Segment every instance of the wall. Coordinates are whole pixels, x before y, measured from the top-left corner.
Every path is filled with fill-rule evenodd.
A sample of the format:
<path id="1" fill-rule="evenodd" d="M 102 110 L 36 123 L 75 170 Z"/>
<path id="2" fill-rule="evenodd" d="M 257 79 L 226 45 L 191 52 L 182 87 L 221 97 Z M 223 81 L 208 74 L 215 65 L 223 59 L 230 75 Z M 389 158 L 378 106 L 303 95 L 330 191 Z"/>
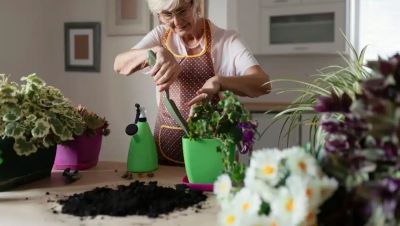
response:
<path id="1" fill-rule="evenodd" d="M 23 75 L 34 72 L 42 73 L 46 70 L 45 63 L 45 59 L 46 51 L 45 47 L 46 39 L 46 28 L 47 18 L 44 14 L 44 6 L 43 1 L 29 0 L 0 0 L 0 73 L 12 74 L 12 79 L 16 80 Z"/>
<path id="2" fill-rule="evenodd" d="M 141 73 L 128 77 L 118 75 L 113 72 L 113 64 L 115 56 L 119 53 L 128 49 L 140 40 L 142 36 L 107 36 L 105 24 L 106 0 L 71 0 L 65 1 L 43 0 L 0 0 L 0 73 L 13 74 L 12 79 L 17 80 L 22 76 L 34 72 L 38 73 L 49 84 L 58 88 L 76 105 L 81 104 L 103 116 L 106 116 L 110 124 L 111 132 L 110 136 L 104 138 L 100 159 L 112 160 L 125 160 L 130 139 L 124 132 L 125 127 L 134 120 L 134 103 L 140 103 L 148 109 L 147 115 L 151 126 L 155 124 L 156 106 L 155 89 L 150 77 Z M 92 21 L 102 23 L 101 49 L 101 73 L 68 72 L 64 72 L 64 34 L 63 28 L 64 22 Z M 209 12 L 216 15 L 215 23 L 223 27 L 225 23 L 223 15 L 212 10 Z M 223 7 L 225 0 L 212 0 L 210 4 L 214 10 Z"/>
<path id="3" fill-rule="evenodd" d="M 107 36 L 106 32 L 105 21 L 106 0 L 71 0 L 65 1 L 43 0 L 0 0 L 0 73 L 12 73 L 14 80 L 31 72 L 37 72 L 50 84 L 59 88 L 75 105 L 82 104 L 101 115 L 106 116 L 110 124 L 111 132 L 110 136 L 104 138 L 100 159 L 105 160 L 125 160 L 130 139 L 124 132 L 125 127 L 134 120 L 134 103 L 140 103 L 148 109 L 147 116 L 152 127 L 155 123 L 156 107 L 155 89 L 150 77 L 141 73 L 128 77 L 118 75 L 113 72 L 113 62 L 116 55 L 121 52 L 128 49 L 135 43 L 140 40 L 142 36 Z M 101 23 L 101 73 L 64 72 L 64 37 L 63 28 L 64 22 L 75 22 L 73 21 L 87 22 L 92 21 Z M 265 70 L 274 78 L 287 76 L 296 78 L 307 79 L 307 75 L 315 73 L 315 69 L 337 62 L 337 57 L 320 56 L 266 57 L 259 56 L 258 59 Z M 208 0 L 209 5 L 207 10 L 210 19 L 219 26 L 226 27 L 227 23 L 227 4 L 229 0 Z M 250 101 L 281 100 L 288 100 L 292 97 L 271 95 L 267 95 Z"/>

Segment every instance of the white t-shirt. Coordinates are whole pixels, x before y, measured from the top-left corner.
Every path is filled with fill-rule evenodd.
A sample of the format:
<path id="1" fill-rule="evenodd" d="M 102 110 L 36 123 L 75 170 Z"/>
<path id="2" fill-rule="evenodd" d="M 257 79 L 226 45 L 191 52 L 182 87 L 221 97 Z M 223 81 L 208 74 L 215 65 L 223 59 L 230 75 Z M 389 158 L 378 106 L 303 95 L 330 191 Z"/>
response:
<path id="1" fill-rule="evenodd" d="M 210 22 L 212 41 L 211 55 L 214 67 L 214 70 L 216 74 L 224 76 L 237 76 L 244 75 L 246 70 L 250 67 L 255 65 L 259 65 L 252 53 L 248 50 L 240 39 L 239 35 L 236 31 L 222 29 Z M 132 48 L 135 49 L 149 48 L 161 44 L 161 39 L 162 35 L 167 28 L 165 25 L 159 25 L 150 32 L 138 43 Z M 171 36 L 169 46 L 174 53 L 181 55 L 187 55 L 186 48 L 181 38 L 175 33 L 171 32 Z M 200 42 L 203 49 L 204 49 L 204 34 Z"/>

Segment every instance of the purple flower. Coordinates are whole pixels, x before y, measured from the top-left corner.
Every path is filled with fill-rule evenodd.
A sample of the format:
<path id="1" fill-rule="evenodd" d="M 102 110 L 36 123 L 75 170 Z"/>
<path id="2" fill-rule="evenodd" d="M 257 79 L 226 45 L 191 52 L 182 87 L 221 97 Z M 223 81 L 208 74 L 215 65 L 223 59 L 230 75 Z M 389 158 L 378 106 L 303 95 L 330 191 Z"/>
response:
<path id="1" fill-rule="evenodd" d="M 325 141 L 325 149 L 329 152 L 342 152 L 348 150 L 350 147 L 350 143 L 349 143 L 346 135 L 344 134 L 329 134 L 326 140 Z"/>
<path id="2" fill-rule="evenodd" d="M 400 148 L 400 147 L 399 147 L 395 145 L 391 142 L 389 141 L 385 141 L 381 146 L 383 149 L 387 158 L 392 159 L 397 158 L 398 156 L 398 151 Z"/>
<path id="3" fill-rule="evenodd" d="M 335 106 L 337 106 L 339 102 L 339 99 L 336 93 L 332 93 L 331 96 L 322 96 L 318 97 L 318 99 L 316 105 L 315 104 L 314 109 L 318 112 L 335 112 Z"/>
<path id="4" fill-rule="evenodd" d="M 244 129 L 256 129 L 258 126 L 257 122 L 248 121 L 246 122 L 240 122 L 238 125 L 239 128 Z"/>
<path id="5" fill-rule="evenodd" d="M 318 97 L 318 100 L 314 108 L 317 112 L 341 112 L 345 113 L 349 112 L 350 107 L 352 103 L 352 99 L 349 95 L 345 93 L 340 97 L 334 92 L 332 92 L 330 96 L 322 96 Z"/>
<path id="6" fill-rule="evenodd" d="M 396 82 L 397 86 L 400 86 L 400 56 L 398 53 L 396 54 L 388 59 L 389 60 L 384 60 L 380 58 L 379 59 L 378 61 L 379 65 L 379 70 L 383 76 L 388 77 L 386 76 L 393 75 L 394 78 Z"/>
<path id="7" fill-rule="evenodd" d="M 387 96 L 387 91 L 385 83 L 385 80 L 382 78 L 376 78 L 374 79 L 370 79 L 365 81 L 361 84 L 363 95 L 362 99 L 369 99 L 375 97 L 379 97 L 386 98 Z"/>
<path id="8" fill-rule="evenodd" d="M 242 133 L 242 138 L 241 142 L 242 146 L 240 150 L 238 151 L 242 154 L 244 154 L 252 150 L 253 145 L 255 136 L 254 137 L 257 126 L 257 123 L 255 122 L 248 121 L 246 122 L 242 122 L 238 124 L 238 128 L 240 128 Z"/>
<path id="9" fill-rule="evenodd" d="M 324 158 L 332 161 L 332 165 L 326 164 L 325 170 L 336 178 L 343 187 L 346 195 L 332 202 L 349 204 L 332 209 L 330 213 L 341 213 L 337 219 L 343 220 L 330 225 L 364 225 L 371 216 L 373 208 L 379 207 L 383 208 L 385 220 L 392 222 L 394 219 L 396 226 L 400 219 L 400 178 L 386 178 L 390 175 L 394 175 L 400 170 L 400 122 L 398 116 L 398 112 L 400 105 L 400 55 L 396 54 L 388 60 L 379 59 L 379 68 L 382 78 L 373 78 L 360 82 L 361 92 L 355 95 L 354 104 L 348 95 L 344 94 L 339 98 L 334 92 L 329 96 L 319 98 L 314 110 L 321 112 L 335 112 L 341 114 L 327 114 L 330 118 L 326 119 L 324 114 L 320 123 L 321 128 L 327 133 L 325 137 L 324 149 L 328 152 Z M 395 83 L 393 81 L 389 76 L 393 76 Z M 357 179 L 357 175 L 364 175 L 361 177 Z M 357 180 L 348 181 L 353 178 Z"/>
<path id="10" fill-rule="evenodd" d="M 244 142 L 252 142 L 254 138 L 254 134 L 253 130 L 249 130 L 247 129 L 243 131 L 243 135 L 242 140 Z"/>
<path id="11" fill-rule="evenodd" d="M 352 103 L 352 99 L 351 98 L 347 93 L 343 93 L 341 99 L 341 108 L 342 112 L 350 112 L 350 107 Z"/>
<path id="12" fill-rule="evenodd" d="M 394 65 L 391 62 L 383 60 L 383 59 L 379 57 L 378 61 L 379 65 L 379 70 L 385 77 L 393 73 L 394 69 Z"/>
<path id="13" fill-rule="evenodd" d="M 320 125 L 322 126 L 323 130 L 329 133 L 336 133 L 342 130 L 344 123 L 342 121 L 335 119 L 328 119 L 326 120 L 322 120 Z"/>
<path id="14" fill-rule="evenodd" d="M 365 120 L 362 119 L 352 114 L 347 114 L 344 120 L 344 122 L 347 128 L 351 128 L 352 130 L 356 131 L 358 135 L 359 135 L 363 134 L 361 133 L 368 130 L 368 126 Z"/>
<path id="15" fill-rule="evenodd" d="M 251 152 L 253 147 L 251 143 L 245 143 L 239 150 L 239 151 L 241 154 L 245 154 L 249 152 Z"/>

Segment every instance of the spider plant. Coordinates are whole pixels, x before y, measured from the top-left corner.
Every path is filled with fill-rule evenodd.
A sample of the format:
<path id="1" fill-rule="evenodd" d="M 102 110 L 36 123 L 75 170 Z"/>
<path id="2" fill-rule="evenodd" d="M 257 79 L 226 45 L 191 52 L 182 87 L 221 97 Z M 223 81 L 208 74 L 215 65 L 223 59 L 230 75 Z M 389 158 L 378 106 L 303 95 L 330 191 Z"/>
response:
<path id="1" fill-rule="evenodd" d="M 324 134 L 319 128 L 319 122 L 321 115 L 313 110 L 319 96 L 328 96 L 333 92 L 340 96 L 342 93 L 346 93 L 354 100 L 355 94 L 360 90 L 359 81 L 369 77 L 372 75 L 367 67 L 363 65 L 366 47 L 358 54 L 354 47 L 349 44 L 351 50 L 348 56 L 341 54 L 340 55 L 345 62 L 345 66 L 334 65 L 318 70 L 316 75 L 312 75 L 313 79 L 309 82 L 290 79 L 281 79 L 271 80 L 270 83 L 293 83 L 297 87 L 277 90 L 276 94 L 291 93 L 298 93 L 299 95 L 287 108 L 273 117 L 272 120 L 262 132 L 260 139 L 268 129 L 275 123 L 279 121 L 284 120 L 279 136 L 280 143 L 282 138 L 286 137 L 288 146 L 291 133 L 299 124 L 309 126 L 309 135 L 311 146 L 311 150 L 313 154 L 318 155 L 318 151 Z M 302 116 L 305 114 L 311 116 L 306 119 Z"/>

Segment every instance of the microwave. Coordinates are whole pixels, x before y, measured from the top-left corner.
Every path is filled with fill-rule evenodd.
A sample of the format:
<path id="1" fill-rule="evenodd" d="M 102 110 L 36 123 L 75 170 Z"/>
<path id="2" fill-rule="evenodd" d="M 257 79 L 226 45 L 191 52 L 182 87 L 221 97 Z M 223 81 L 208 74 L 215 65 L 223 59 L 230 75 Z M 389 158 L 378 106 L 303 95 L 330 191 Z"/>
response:
<path id="1" fill-rule="evenodd" d="M 349 32 L 349 28 L 346 22 L 348 13 L 346 12 L 347 6 L 347 1 L 343 0 L 260 0 L 260 14 L 261 18 L 259 38 L 259 47 L 262 53 L 267 54 L 337 54 L 338 52 L 347 53 L 346 37 Z"/>

